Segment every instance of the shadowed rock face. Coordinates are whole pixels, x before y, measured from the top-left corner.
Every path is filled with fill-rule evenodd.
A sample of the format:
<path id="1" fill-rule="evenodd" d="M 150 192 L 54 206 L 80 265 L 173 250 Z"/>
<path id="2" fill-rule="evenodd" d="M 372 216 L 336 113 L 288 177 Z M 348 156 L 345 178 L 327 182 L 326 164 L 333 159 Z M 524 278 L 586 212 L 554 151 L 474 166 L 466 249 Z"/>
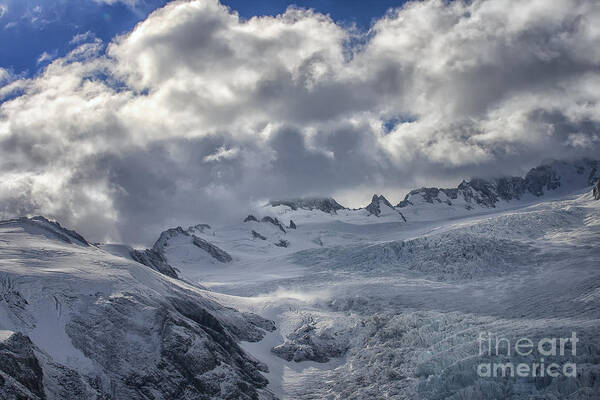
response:
<path id="1" fill-rule="evenodd" d="M 244 222 L 258 222 L 258 219 L 253 215 L 248 215 L 244 220 Z"/>
<path id="2" fill-rule="evenodd" d="M 178 278 L 178 274 L 174 268 L 168 264 L 164 256 L 153 249 L 148 249 L 144 250 L 132 250 L 130 253 L 132 259 L 157 271 L 173 278 Z"/>
<path id="3" fill-rule="evenodd" d="M 5 399 L 46 399 L 43 383 L 43 372 L 39 362 L 34 352 L 35 347 L 29 338 L 21 333 L 17 332 L 5 339 L 0 341 L 0 398 Z"/>
<path id="4" fill-rule="evenodd" d="M 593 193 L 594 199 L 599 200 L 600 200 L 600 180 L 598 180 L 598 181 L 593 188 Z"/>
<path id="5" fill-rule="evenodd" d="M 340 210 L 345 208 L 332 198 L 301 198 L 299 199 L 277 200 L 273 200 L 268 203 L 272 206 L 279 206 L 281 205 L 290 207 L 292 210 L 303 209 L 313 210 L 315 209 L 323 211 L 323 212 L 335 214 L 337 210 Z"/>
<path id="6" fill-rule="evenodd" d="M 193 244 L 198 247 L 204 250 L 214 258 L 219 261 L 225 263 L 231 262 L 233 259 L 229 254 L 220 248 L 205 240 L 196 236 L 193 236 Z"/>
<path id="7" fill-rule="evenodd" d="M 211 227 L 207 225 L 196 225 L 195 227 L 191 227 L 187 232 L 180 227 L 169 229 L 161 233 L 160 237 L 155 243 L 149 253 L 145 253 L 138 255 L 139 257 L 144 256 L 153 260 L 157 259 L 156 254 L 166 262 L 164 255 L 164 250 L 169 244 L 169 239 L 179 236 L 184 236 L 190 238 L 192 243 L 206 252 L 218 261 L 225 263 L 231 262 L 233 259 L 228 253 L 217 246 L 191 233 L 194 229 L 197 230 L 203 231 Z"/>
<path id="8" fill-rule="evenodd" d="M 384 205 L 389 207 L 390 208 L 394 208 L 388 200 L 382 195 L 380 195 L 374 194 L 371 202 L 365 209 L 370 213 L 374 215 L 379 216 L 381 213 L 381 206 Z"/>
<path id="9" fill-rule="evenodd" d="M 285 229 L 279 220 L 276 218 L 268 216 L 261 218 L 261 222 L 265 222 L 270 223 L 274 225 L 280 229 L 283 233 L 287 233 Z"/>
<path id="10" fill-rule="evenodd" d="M 402 208 L 414 205 L 414 198 L 418 197 L 431 204 L 438 203 L 453 204 L 453 200 L 461 199 L 468 203 L 485 207 L 492 208 L 501 200 L 508 201 L 521 199 L 525 195 L 529 194 L 538 197 L 542 196 L 547 192 L 557 190 L 563 185 L 562 178 L 559 172 L 560 163 L 553 163 L 548 165 L 543 165 L 532 169 L 523 177 L 506 177 L 489 180 L 478 178 L 474 178 L 469 181 L 464 181 L 456 188 L 449 189 L 427 188 L 422 188 L 411 191 L 396 207 Z M 593 184 L 598 177 L 600 170 L 600 162 L 593 160 L 584 160 L 570 165 L 577 174 L 582 176 L 581 181 L 582 187 Z"/>
<path id="11" fill-rule="evenodd" d="M 265 386 L 268 381 L 259 373 L 266 368 L 257 361 L 245 355 L 236 342 L 236 336 L 245 340 L 258 340 L 262 335 L 249 321 L 244 328 L 236 325 L 224 326 L 200 301 L 184 296 L 173 297 L 162 300 L 147 298 L 130 293 L 123 297 L 105 298 L 101 301 L 87 304 L 84 313 L 79 314 L 67 325 L 66 330 L 74 345 L 89 358 L 99 363 L 109 376 L 114 392 L 119 394 L 119 398 L 143 399 L 153 398 L 152 393 L 168 399 L 215 398 L 258 399 L 257 389 Z"/>

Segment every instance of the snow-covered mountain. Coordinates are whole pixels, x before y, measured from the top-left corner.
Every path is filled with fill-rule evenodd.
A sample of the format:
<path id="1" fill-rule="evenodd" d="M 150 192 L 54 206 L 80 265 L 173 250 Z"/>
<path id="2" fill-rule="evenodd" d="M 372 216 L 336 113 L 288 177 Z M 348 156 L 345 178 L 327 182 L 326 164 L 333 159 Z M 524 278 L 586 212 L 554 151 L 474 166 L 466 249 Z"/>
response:
<path id="1" fill-rule="evenodd" d="M 600 201 L 595 200 L 592 186 L 600 177 L 598 162 L 585 160 L 573 163 L 557 162 L 533 169 L 524 178 L 472 179 L 453 189 L 420 189 L 410 192 L 396 208 L 382 195 L 374 195 L 370 204 L 361 209 L 347 209 L 331 198 L 273 201 L 232 225 L 176 227 L 160 233 L 151 249 L 134 249 L 126 245 L 89 243 L 80 235 L 42 217 L 24 218 L 0 222 L 0 398 L 63 399 L 249 399 L 277 397 L 283 399 L 487 399 L 592 399 L 600 390 L 600 251 Z M 575 331 L 580 343 L 573 357 L 545 356 L 546 363 L 576 362 L 577 376 L 482 379 L 476 372 L 480 363 L 511 360 L 539 362 L 535 355 L 507 358 L 478 353 L 480 332 L 492 332 L 512 340 L 568 337 Z"/>
<path id="2" fill-rule="evenodd" d="M 405 213 L 417 219 L 427 218 L 434 208 L 447 215 L 456 214 L 466 214 L 464 210 L 470 210 L 480 211 L 487 208 L 507 208 L 517 203 L 536 202 L 543 196 L 556 196 L 583 189 L 592 185 L 600 178 L 600 161 L 585 159 L 573 162 L 555 161 L 532 169 L 523 177 L 504 177 L 488 180 L 477 178 L 462 182 L 458 187 L 449 189 L 431 188 L 422 188 L 410 191 L 406 196 L 397 206 Z"/>
<path id="3" fill-rule="evenodd" d="M 259 341 L 272 324 L 253 314 L 243 314 L 214 301 L 210 293 L 157 272 L 139 263 L 117 256 L 90 244 L 79 235 L 41 217 L 4 221 L 0 223 L 0 398 L 5 399 L 183 399 L 216 398 L 270 398 L 269 393 L 263 389 L 268 381 L 258 371 L 267 371 L 264 365 L 244 352 L 238 345 L 239 340 Z"/>

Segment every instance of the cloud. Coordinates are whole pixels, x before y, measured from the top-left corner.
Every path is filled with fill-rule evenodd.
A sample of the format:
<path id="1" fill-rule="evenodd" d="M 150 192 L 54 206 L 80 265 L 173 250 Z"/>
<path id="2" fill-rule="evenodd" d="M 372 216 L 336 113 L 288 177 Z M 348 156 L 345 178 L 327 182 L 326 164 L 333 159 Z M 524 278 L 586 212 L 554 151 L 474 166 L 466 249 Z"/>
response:
<path id="1" fill-rule="evenodd" d="M 83 43 L 88 42 L 92 42 L 98 40 L 96 36 L 93 32 L 89 31 L 85 32 L 74 35 L 69 44 L 77 45 Z"/>
<path id="2" fill-rule="evenodd" d="M 97 3 L 104 3 L 110 5 L 116 4 L 118 3 L 122 3 L 130 6 L 133 7 L 138 3 L 139 3 L 139 0 L 93 0 Z"/>
<path id="3" fill-rule="evenodd" d="M 1 67 L 0 68 L 0 83 L 2 83 L 8 81 L 11 77 L 11 73 L 7 70 Z"/>
<path id="4" fill-rule="evenodd" d="M 49 53 L 45 51 L 38 57 L 37 62 L 37 64 L 40 64 L 45 62 L 52 61 L 55 57 L 56 59 L 56 53 L 52 54 Z"/>
<path id="5" fill-rule="evenodd" d="M 600 38 L 600 9 L 593 1 L 571 0 L 521 2 L 514 0 L 411 2 L 384 15 L 365 35 L 344 29 L 325 15 L 291 7 L 283 15 L 244 19 L 215 0 L 173 1 L 107 45 L 84 34 L 71 42 L 78 46 L 66 57 L 53 60 L 41 74 L 31 79 L 16 79 L 0 89 L 0 128 L 0 163 L 6 183 L 0 187 L 1 216 L 36 213 L 54 216 L 97 240 L 151 241 L 161 229 L 173 225 L 238 219 L 250 205 L 270 197 L 340 193 L 354 206 L 372 195 L 369 191 L 399 193 L 414 186 L 435 182 L 452 184 L 469 175 L 520 173 L 545 159 L 596 156 L 600 147 L 600 50 L 596 44 Z"/>
<path id="6" fill-rule="evenodd" d="M 0 18 L 2 18 L 8 11 L 8 6 L 5 4 L 0 4 Z"/>

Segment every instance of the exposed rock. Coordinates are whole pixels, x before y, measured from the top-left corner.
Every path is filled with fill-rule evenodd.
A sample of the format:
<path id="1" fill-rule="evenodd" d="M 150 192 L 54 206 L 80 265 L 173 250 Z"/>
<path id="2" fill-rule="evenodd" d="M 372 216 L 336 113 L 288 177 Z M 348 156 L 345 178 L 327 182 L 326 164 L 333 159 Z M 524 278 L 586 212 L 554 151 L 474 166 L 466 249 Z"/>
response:
<path id="1" fill-rule="evenodd" d="M 252 230 L 252 234 L 253 238 L 256 238 L 262 240 L 266 240 L 266 237 L 262 235 L 254 230 Z"/>
<path id="2" fill-rule="evenodd" d="M 241 314 L 251 323 L 256 326 L 260 328 L 270 332 L 276 330 L 277 328 L 274 322 L 271 320 L 266 319 L 254 313 L 246 312 Z"/>
<path id="3" fill-rule="evenodd" d="M 598 180 L 598 181 L 593 188 L 593 193 L 594 199 L 599 200 L 600 200 L 600 180 Z"/>
<path id="4" fill-rule="evenodd" d="M 57 222 L 53 221 L 41 216 L 29 217 L 22 217 L 17 219 L 2 221 L 3 224 L 18 223 L 26 229 L 30 228 L 34 229 L 36 228 L 66 243 L 72 244 L 76 244 L 84 246 L 90 246 L 89 242 L 82 236 L 74 230 L 66 229 Z"/>
<path id="5" fill-rule="evenodd" d="M 289 245 L 290 244 L 289 241 L 282 239 L 279 242 L 275 243 L 275 246 L 287 248 Z"/>
<path id="6" fill-rule="evenodd" d="M 192 234 L 196 232 L 204 233 L 206 231 L 211 229 L 211 226 L 208 224 L 198 224 L 194 226 L 190 226 L 187 231 L 188 231 L 188 233 Z"/>
<path id="7" fill-rule="evenodd" d="M 464 181 L 455 189 L 421 188 L 412 191 L 396 206 L 400 208 L 412 206 L 418 201 L 424 201 L 431 204 L 438 203 L 453 205 L 455 200 L 459 200 L 464 203 L 466 208 L 470 209 L 477 205 L 488 208 L 493 208 L 501 200 L 505 201 L 518 200 L 526 195 L 541 196 L 550 191 L 555 191 L 563 186 L 564 175 L 568 176 L 573 174 L 584 175 L 589 171 L 587 176 L 580 177 L 582 187 L 593 182 L 599 178 L 600 162 L 592 160 L 583 160 L 575 163 L 556 162 L 531 169 L 524 178 L 520 177 L 505 177 L 489 180 L 478 178 L 474 178 L 469 181 Z"/>
<path id="8" fill-rule="evenodd" d="M 38 360 L 34 352 L 35 347 L 29 338 L 21 333 L 17 332 L 4 334 L 0 341 L 0 398 L 5 399 L 46 399 L 43 382 L 43 372 Z"/>
<path id="9" fill-rule="evenodd" d="M 309 320 L 304 322 L 288 335 L 285 342 L 271 349 L 273 353 L 287 361 L 293 361 L 297 362 L 309 360 L 323 363 L 329 361 L 329 359 L 343 356 L 347 349 L 348 343 L 333 336 L 328 332 L 319 330 L 313 321 Z"/>
<path id="10" fill-rule="evenodd" d="M 365 208 L 369 213 L 378 216 L 381 214 L 381 203 L 388 206 L 388 207 L 393 208 L 393 207 L 386 198 L 382 195 L 373 194 L 371 203 L 367 206 Z"/>
<path id="11" fill-rule="evenodd" d="M 379 216 L 383 214 L 386 207 L 391 211 L 400 215 L 406 223 L 406 219 L 402 213 L 395 209 L 395 207 L 382 195 L 373 194 L 371 203 L 364 208 L 372 215 Z"/>
<path id="12" fill-rule="evenodd" d="M 231 262 L 233 259 L 228 253 L 211 243 L 203 239 L 193 235 L 193 244 L 209 253 L 211 256 L 221 262 L 226 263 Z"/>
<path id="13" fill-rule="evenodd" d="M 249 222 L 251 221 L 258 222 L 258 219 L 253 215 L 248 215 L 244 220 L 244 222 Z"/>
<path id="14" fill-rule="evenodd" d="M 345 208 L 332 198 L 305 198 L 281 200 L 273 200 L 268 203 L 272 206 L 279 206 L 281 205 L 290 207 L 292 210 L 303 209 L 313 210 L 315 209 L 320 210 L 327 213 L 331 213 L 335 214 L 337 210 L 340 210 Z"/>
<path id="15" fill-rule="evenodd" d="M 162 258 L 166 261 L 164 254 L 165 248 L 169 246 L 169 240 L 170 240 L 178 236 L 188 237 L 191 243 L 205 251 L 214 258 L 219 261 L 224 263 L 233 261 L 231 256 L 225 251 L 213 244 L 195 235 L 183 230 L 180 226 L 176 228 L 172 228 L 162 232 L 159 238 L 153 246 L 152 251 L 162 256 Z"/>
<path id="16" fill-rule="evenodd" d="M 284 233 L 286 233 L 286 231 L 281 223 L 277 218 L 268 216 L 266 216 L 261 219 L 261 222 L 265 222 L 270 223 L 276 226 Z"/>
<path id="17" fill-rule="evenodd" d="M 155 242 L 152 249 L 161 254 L 164 254 L 164 248 L 168 246 L 168 243 L 170 239 L 180 235 L 191 237 L 191 234 L 185 231 L 180 227 L 171 228 L 161 233 L 159 239 Z"/>
<path id="18" fill-rule="evenodd" d="M 297 227 L 293 220 L 290 220 L 289 227 L 291 229 L 297 229 Z"/>
<path id="19" fill-rule="evenodd" d="M 139 250 L 131 249 L 130 255 L 132 259 L 157 271 L 173 278 L 179 278 L 177 273 L 175 269 L 169 264 L 162 254 L 153 249 Z"/>
<path id="20" fill-rule="evenodd" d="M 89 358 L 95 361 L 107 372 L 112 386 L 111 390 L 122 398 L 138 399 L 153 398 L 183 399 L 196 398 L 216 398 L 257 399 L 257 389 L 266 386 L 267 380 L 258 372 L 266 369 L 264 365 L 243 353 L 231 332 L 235 325 L 226 326 L 209 312 L 206 307 L 190 298 L 174 297 L 165 302 L 129 293 L 122 297 L 103 298 L 98 302 L 88 304 L 85 314 L 79 314 L 67 325 L 66 330 L 74 345 Z"/>

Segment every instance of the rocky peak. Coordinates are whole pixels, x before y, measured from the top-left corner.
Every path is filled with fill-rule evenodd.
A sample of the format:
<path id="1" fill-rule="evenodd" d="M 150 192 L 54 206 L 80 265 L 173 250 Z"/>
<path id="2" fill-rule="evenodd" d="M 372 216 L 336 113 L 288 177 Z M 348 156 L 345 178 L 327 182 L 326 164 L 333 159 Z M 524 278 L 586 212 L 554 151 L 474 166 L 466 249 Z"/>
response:
<path id="1" fill-rule="evenodd" d="M 314 210 L 319 210 L 331 214 L 335 214 L 337 210 L 346 209 L 332 198 L 325 197 L 325 198 L 314 197 L 312 198 L 305 198 L 281 200 L 273 200 L 268 203 L 273 207 L 282 205 L 289 207 L 293 210 L 301 209 Z"/>
<path id="2" fill-rule="evenodd" d="M 579 161 L 571 162 L 556 161 L 533 168 L 523 177 L 504 177 L 488 180 L 480 178 L 473 178 L 468 181 L 462 181 L 457 188 L 446 189 L 430 188 L 421 188 L 412 191 L 396 206 L 400 208 L 412 206 L 418 203 L 428 203 L 433 204 L 440 203 L 450 205 L 461 202 L 465 208 L 470 209 L 477 205 L 484 207 L 495 207 L 500 200 L 506 201 L 519 200 L 526 196 L 540 197 L 547 193 L 561 189 L 581 189 L 591 184 L 600 177 L 600 161 L 583 159 Z"/>
<path id="3" fill-rule="evenodd" d="M 200 248 L 217 260 L 224 263 L 231 262 L 233 259 L 228 253 L 215 245 L 199 237 L 192 233 L 198 231 L 202 232 L 211 227 L 205 224 L 201 224 L 190 228 L 186 231 L 180 227 L 172 228 L 162 232 L 159 238 L 152 247 L 151 252 L 160 256 L 160 258 L 166 262 L 165 252 L 165 248 L 169 246 L 169 241 L 175 238 L 184 237 L 193 245 Z M 146 263 L 138 260 L 142 258 L 143 255 L 153 255 L 148 253 L 143 253 L 141 254 L 136 254 L 136 261 L 141 262 L 146 265 Z"/>
<path id="4" fill-rule="evenodd" d="M 164 248 L 168 246 L 168 243 L 170 239 L 180 236 L 186 236 L 191 237 L 190 233 L 184 231 L 182 227 L 177 227 L 175 228 L 171 228 L 164 231 L 160 235 L 158 240 L 154 244 L 152 249 L 160 254 L 164 254 Z"/>
<path id="5" fill-rule="evenodd" d="M 258 222 L 258 219 L 253 215 L 248 215 L 244 220 L 245 224 L 247 222 Z"/>
<path id="6" fill-rule="evenodd" d="M 365 208 L 370 214 L 378 216 L 382 214 L 382 206 L 385 206 L 391 209 L 394 209 L 390 202 L 382 195 L 373 194 L 371 203 L 367 206 Z"/>

